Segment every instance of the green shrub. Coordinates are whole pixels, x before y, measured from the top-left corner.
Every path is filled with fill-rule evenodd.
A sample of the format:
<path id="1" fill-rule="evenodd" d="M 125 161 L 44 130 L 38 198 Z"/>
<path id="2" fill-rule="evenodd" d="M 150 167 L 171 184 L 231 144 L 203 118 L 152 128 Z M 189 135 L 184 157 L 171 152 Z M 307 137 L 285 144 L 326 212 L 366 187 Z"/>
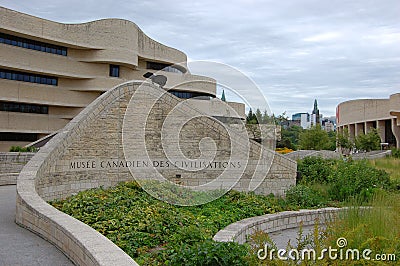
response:
<path id="1" fill-rule="evenodd" d="M 317 182 L 322 183 L 327 183 L 329 175 L 333 171 L 333 167 L 337 161 L 333 160 L 324 159 L 320 157 L 306 157 L 302 160 L 298 160 L 298 171 L 300 172 L 302 183 L 313 183 Z"/>
<path id="2" fill-rule="evenodd" d="M 400 149 L 395 149 L 395 148 L 390 151 L 392 151 L 391 156 L 396 158 L 400 158 Z"/>
<path id="3" fill-rule="evenodd" d="M 37 148 L 33 146 L 28 147 L 12 146 L 9 151 L 12 152 L 36 152 L 37 150 Z"/>
<path id="4" fill-rule="evenodd" d="M 329 196 L 334 200 L 343 201 L 348 199 L 351 197 L 361 197 L 362 200 L 366 200 L 370 199 L 376 190 L 380 188 L 388 188 L 390 185 L 390 179 L 388 174 L 384 170 L 380 170 L 370 165 L 366 160 L 361 161 L 339 162 L 336 169 L 331 172 L 330 179 L 331 186 L 328 190 Z"/>
<path id="5" fill-rule="evenodd" d="M 229 266 L 238 265 L 247 265 L 246 257 L 248 253 L 247 246 L 241 245 L 234 242 L 215 242 L 211 240 L 206 240 L 206 241 L 197 243 L 193 246 L 183 245 L 177 253 L 171 256 L 171 261 L 165 264 L 174 265 L 196 266 L 200 265 L 209 266 L 225 265 Z"/>
<path id="6" fill-rule="evenodd" d="M 302 207 L 302 208 L 307 207 L 314 207 L 319 206 L 317 207 L 324 205 L 326 201 L 319 192 L 305 185 L 297 185 L 290 188 L 290 189 L 286 191 L 286 199 L 288 202 L 290 204 Z"/>

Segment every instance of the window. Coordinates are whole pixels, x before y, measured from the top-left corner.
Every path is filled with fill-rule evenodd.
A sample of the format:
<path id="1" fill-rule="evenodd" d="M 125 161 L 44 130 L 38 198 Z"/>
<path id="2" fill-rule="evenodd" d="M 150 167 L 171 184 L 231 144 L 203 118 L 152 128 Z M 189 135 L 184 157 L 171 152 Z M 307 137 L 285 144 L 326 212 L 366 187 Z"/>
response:
<path id="1" fill-rule="evenodd" d="M 118 65 L 112 65 L 111 63 L 110 68 L 109 76 L 114 77 L 119 77 L 120 73 L 120 66 Z"/>
<path id="2" fill-rule="evenodd" d="M 0 111 L 14 112 L 31 113 L 44 114 L 48 114 L 48 108 L 50 108 L 46 105 L 29 104 L 13 102 L 6 102 L 0 101 Z"/>
<path id="3" fill-rule="evenodd" d="M 1 33 L 0 34 L 0 43 L 16 46 L 28 49 L 35 50 L 43 52 L 55 54 L 65 56 L 67 56 L 67 47 L 60 46 L 32 40 L 15 36 L 7 34 Z"/>
<path id="4" fill-rule="evenodd" d="M 16 71 L 9 70 L 5 69 L 0 69 L 0 78 L 3 79 L 15 80 L 20 81 L 34 83 L 49 85 L 58 86 L 58 78 L 56 77 L 41 75 L 34 74 Z"/>
<path id="5" fill-rule="evenodd" d="M 28 142 L 36 141 L 38 138 L 37 134 L 33 133 L 22 133 L 4 132 L 0 132 L 0 141 L 30 141 Z"/>
<path id="6" fill-rule="evenodd" d="M 168 92 L 179 98 L 184 99 L 195 98 L 200 99 L 209 100 L 211 96 L 210 95 L 194 92 L 189 92 L 173 90 L 169 90 Z"/>
<path id="7" fill-rule="evenodd" d="M 179 69 L 169 64 L 154 62 L 147 61 L 147 69 L 160 70 L 168 72 L 178 73 L 182 74 L 183 72 Z"/>

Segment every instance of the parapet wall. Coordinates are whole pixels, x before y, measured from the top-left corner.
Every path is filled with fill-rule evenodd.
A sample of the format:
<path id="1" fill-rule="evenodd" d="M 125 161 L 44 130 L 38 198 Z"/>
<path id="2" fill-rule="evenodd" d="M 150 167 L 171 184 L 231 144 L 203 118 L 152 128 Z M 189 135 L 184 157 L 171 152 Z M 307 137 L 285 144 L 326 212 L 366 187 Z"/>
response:
<path id="1" fill-rule="evenodd" d="M 127 114 L 134 123 L 129 136 L 135 139 L 141 130 L 145 130 L 145 144 L 150 157 L 159 164 L 168 160 L 163 150 L 160 131 L 169 113 L 181 100 L 159 88 L 151 84 L 133 81 L 118 86 L 102 95 L 86 108 L 40 150 L 25 166 L 18 178 L 17 187 L 17 201 L 16 222 L 41 236 L 58 247 L 77 265 L 136 265 L 135 262 L 109 240 L 88 226 L 50 206 L 46 201 L 64 198 L 89 188 L 114 186 L 123 181 L 133 180 L 134 178 L 126 165 L 123 142 L 123 128 L 125 113 L 132 96 L 140 86 L 146 86 L 145 94 L 140 95 L 140 100 L 137 104 L 137 112 Z M 216 159 L 225 163 L 229 158 L 232 145 L 243 146 L 242 139 L 230 142 L 229 135 L 221 124 L 211 118 L 201 117 L 201 114 L 189 106 L 183 106 L 181 112 L 200 116 L 186 123 L 180 132 L 169 132 L 170 135 L 179 135 L 179 143 L 175 143 L 188 158 L 195 158 L 203 152 L 201 144 L 202 138 L 213 138 L 216 149 Z M 250 142 L 250 160 L 245 168 L 243 175 L 233 188 L 235 190 L 248 191 L 253 172 L 257 167 L 256 160 L 262 156 L 272 158 L 269 172 L 255 190 L 255 193 L 283 195 L 285 190 L 295 184 L 296 162 L 270 151 L 265 151 L 257 142 Z M 215 178 L 225 169 L 220 168 L 206 169 L 197 172 L 181 170 L 176 167 L 161 167 L 157 169 L 171 181 L 185 185 L 201 185 Z M 162 93 L 163 93 L 155 105 L 151 106 L 152 93 Z M 146 130 L 138 126 L 145 121 Z"/>

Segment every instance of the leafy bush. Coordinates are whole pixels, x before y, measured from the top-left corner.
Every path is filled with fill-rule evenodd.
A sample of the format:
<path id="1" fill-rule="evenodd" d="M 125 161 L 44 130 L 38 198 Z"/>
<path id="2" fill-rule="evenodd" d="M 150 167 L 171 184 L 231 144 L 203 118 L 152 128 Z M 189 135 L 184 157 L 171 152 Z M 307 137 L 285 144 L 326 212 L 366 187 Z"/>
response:
<path id="1" fill-rule="evenodd" d="M 9 151 L 12 152 L 36 152 L 37 150 L 37 148 L 33 146 L 28 147 L 12 146 Z"/>
<path id="2" fill-rule="evenodd" d="M 379 150 L 380 148 L 380 144 L 381 140 L 379 135 L 376 129 L 372 129 L 366 134 L 360 134 L 356 137 L 355 141 L 355 145 L 358 150 L 360 150 L 368 152 L 374 150 Z"/>
<path id="3" fill-rule="evenodd" d="M 395 148 L 391 150 L 392 154 L 391 152 L 391 156 L 396 158 L 400 158 L 400 149 L 395 149 Z"/>
<path id="4" fill-rule="evenodd" d="M 243 245 L 240 245 L 234 242 L 215 242 L 211 240 L 206 240 L 206 241 L 197 243 L 192 246 L 185 245 L 180 248 L 179 252 L 171 256 L 171 261 L 165 264 L 173 265 L 177 265 L 196 266 L 201 265 L 205 266 L 228 265 L 246 265 L 247 263 L 246 258 L 248 251 L 247 247 Z"/>
<path id="5" fill-rule="evenodd" d="M 307 186 L 303 185 L 292 186 L 289 190 L 286 191 L 286 199 L 290 205 L 291 204 L 303 207 L 314 207 L 323 205 L 325 202 L 325 200 L 319 192 Z"/>
<path id="6" fill-rule="evenodd" d="M 323 183 L 327 183 L 329 175 L 333 171 L 333 167 L 337 161 L 324 159 L 320 157 L 306 157 L 302 160 L 298 160 L 298 168 L 297 168 L 300 173 L 303 183 L 312 183 L 316 182 Z"/>
<path id="7" fill-rule="evenodd" d="M 370 199 L 374 193 L 375 190 L 381 188 L 388 188 L 390 185 L 390 179 L 388 174 L 384 170 L 380 170 L 368 164 L 366 160 L 361 161 L 339 162 L 335 170 L 331 172 L 330 179 L 331 185 L 328 192 L 332 200 L 336 200 L 343 201 L 355 196 L 361 197 L 363 201 Z"/>

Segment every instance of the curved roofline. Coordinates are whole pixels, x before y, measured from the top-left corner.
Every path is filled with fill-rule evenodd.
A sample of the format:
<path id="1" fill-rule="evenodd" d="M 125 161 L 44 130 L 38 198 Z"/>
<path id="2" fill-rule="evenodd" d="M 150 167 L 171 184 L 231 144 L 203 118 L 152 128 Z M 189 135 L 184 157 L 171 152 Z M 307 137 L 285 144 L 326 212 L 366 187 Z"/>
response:
<path id="1" fill-rule="evenodd" d="M 175 51 L 182 54 L 187 60 L 187 56 L 184 52 L 170 46 L 163 44 L 156 40 L 150 37 L 134 22 L 127 19 L 117 18 L 102 18 L 84 22 L 78 23 L 66 23 L 43 18 L 25 13 L 0 6 L 0 10 L 4 10 L 7 12 L 17 13 L 21 16 L 29 17 L 33 19 L 44 21 L 51 24 L 55 24 L 61 26 L 82 26 L 104 22 L 119 22 L 117 21 L 128 23 L 134 26 L 138 31 L 138 32 L 142 34 L 149 39 L 159 45 Z M 48 39 L 54 42 L 69 44 L 70 43 L 62 40 L 54 40 Z M 37 37 L 37 36 L 29 34 L 25 32 L 15 32 L 23 35 Z M 89 47 L 92 49 L 103 49 L 100 47 Z M 5 28 L 5 30 L 11 31 L 13 30 Z M 80 44 L 74 45 L 80 48 Z M 43 37 L 45 40 L 46 38 L 44 35 Z M 72 43 L 71 46 L 74 46 Z"/>

